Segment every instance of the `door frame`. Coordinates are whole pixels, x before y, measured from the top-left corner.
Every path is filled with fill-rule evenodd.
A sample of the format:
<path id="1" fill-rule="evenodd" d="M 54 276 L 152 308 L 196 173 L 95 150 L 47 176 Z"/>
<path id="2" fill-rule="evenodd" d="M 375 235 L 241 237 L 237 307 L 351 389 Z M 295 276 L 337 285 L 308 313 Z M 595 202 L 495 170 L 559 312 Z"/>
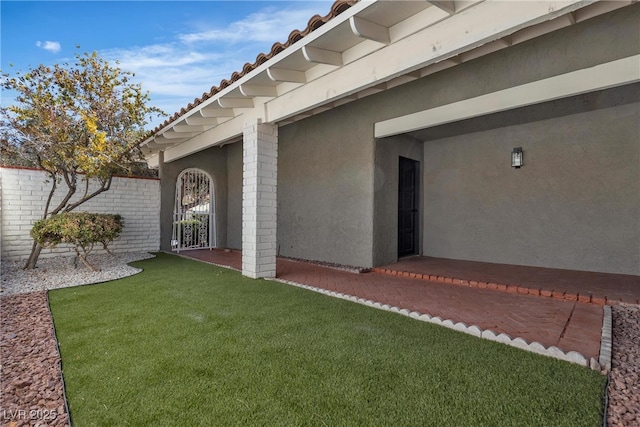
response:
<path id="1" fill-rule="evenodd" d="M 217 247 L 215 188 L 215 182 L 210 174 L 200 168 L 187 168 L 179 173 L 175 183 L 175 192 L 172 227 L 172 237 L 171 244 L 172 250 L 178 253 L 185 250 L 200 249 L 211 249 Z M 201 204 L 199 199 L 194 199 L 191 204 L 198 205 L 185 210 L 183 199 L 184 195 L 185 176 L 188 182 L 199 188 L 206 188 L 208 200 Z M 189 234 L 189 242 L 183 241 L 184 236 Z M 201 225 L 203 220 L 205 225 Z"/>
<path id="2" fill-rule="evenodd" d="M 398 162 L 398 203 L 397 240 L 397 257 L 399 258 L 416 255 L 420 255 L 421 215 L 421 205 L 420 180 L 421 174 L 420 161 L 399 155 Z M 400 210 L 402 201 L 401 200 L 403 163 L 412 165 L 414 169 L 414 182 L 413 180 L 414 195 L 413 206 L 414 204 L 413 233 L 413 251 L 410 253 L 401 252 L 400 237 Z"/>

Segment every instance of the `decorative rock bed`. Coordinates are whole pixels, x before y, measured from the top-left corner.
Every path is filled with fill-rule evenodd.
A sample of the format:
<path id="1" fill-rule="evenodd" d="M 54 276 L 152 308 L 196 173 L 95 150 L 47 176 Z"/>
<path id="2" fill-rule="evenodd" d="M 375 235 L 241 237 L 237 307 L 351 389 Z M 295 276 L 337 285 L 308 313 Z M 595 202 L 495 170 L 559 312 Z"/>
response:
<path id="1" fill-rule="evenodd" d="M 12 425 L 23 426 L 34 425 L 69 426 L 69 418 L 65 402 L 61 377 L 60 359 L 48 304 L 46 290 L 24 294 L 13 295 L 0 298 L 1 325 L 0 330 L 0 359 L 2 363 L 2 382 L 0 400 L 0 416 L 3 422 L 9 420 L 16 422 Z"/>
<path id="2" fill-rule="evenodd" d="M 612 306 L 613 334 L 612 368 L 610 374 L 608 389 L 608 426 L 640 426 L 640 306 Z"/>
<path id="3" fill-rule="evenodd" d="M 89 256 L 89 261 L 100 270 L 93 272 L 86 268 L 74 257 L 43 258 L 38 261 L 37 268 L 33 270 L 23 270 L 24 261 L 2 261 L 2 280 L 0 284 L 0 296 L 60 288 L 85 284 L 98 283 L 125 277 L 135 274 L 142 271 L 126 264 L 131 262 L 155 257 L 147 253 L 124 253 L 114 255 L 102 254 Z"/>

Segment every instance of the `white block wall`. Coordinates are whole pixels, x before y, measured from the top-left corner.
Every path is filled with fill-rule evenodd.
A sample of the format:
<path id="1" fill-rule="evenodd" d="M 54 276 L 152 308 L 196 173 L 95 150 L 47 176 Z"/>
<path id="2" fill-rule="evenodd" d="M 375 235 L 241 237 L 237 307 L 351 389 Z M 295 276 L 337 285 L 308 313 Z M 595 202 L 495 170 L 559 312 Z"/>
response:
<path id="1" fill-rule="evenodd" d="M 160 183 L 158 179 L 128 178 L 115 177 L 110 189 L 85 203 L 75 210 L 122 215 L 125 224 L 122 233 L 109 247 L 114 252 L 158 251 L 160 243 Z M 29 234 L 34 222 L 42 218 L 46 201 L 52 184 L 46 182 L 47 176 L 43 171 L 30 169 L 0 167 L 0 258 L 4 260 L 27 260 L 33 241 Z M 70 256 L 74 254 L 70 245 L 60 245 L 55 249 L 44 249 L 41 254 L 41 258 L 57 256 Z M 67 186 L 61 181 L 50 206 L 55 207 L 66 192 Z M 78 200 L 85 187 L 78 184 L 78 191 L 72 200 Z M 104 252 L 101 247 L 96 247 L 95 254 Z"/>
<path id="2" fill-rule="evenodd" d="M 277 235 L 277 156 L 278 129 L 275 125 L 257 123 L 246 125 L 243 131 L 243 194 L 242 227 L 242 274 L 254 278 L 276 276 Z"/>

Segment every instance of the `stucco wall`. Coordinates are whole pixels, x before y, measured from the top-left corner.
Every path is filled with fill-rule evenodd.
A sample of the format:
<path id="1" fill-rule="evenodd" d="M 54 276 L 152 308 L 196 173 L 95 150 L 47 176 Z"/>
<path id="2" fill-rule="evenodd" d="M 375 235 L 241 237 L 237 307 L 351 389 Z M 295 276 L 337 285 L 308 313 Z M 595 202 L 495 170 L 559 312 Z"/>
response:
<path id="1" fill-rule="evenodd" d="M 227 216 L 227 248 L 242 249 L 242 207 L 243 167 L 242 161 L 243 149 L 242 141 L 225 146 L 227 154 L 228 189 Z"/>
<path id="2" fill-rule="evenodd" d="M 540 121 L 425 142 L 424 150 L 424 215 L 423 254 L 438 257 L 629 274 L 640 274 L 640 119 L 640 104 L 635 103 Z M 514 146 L 523 146 L 526 164 L 520 169 L 510 167 L 509 153 Z"/>
<path id="3" fill-rule="evenodd" d="M 160 187 L 158 179 L 119 178 L 115 177 L 109 190 L 80 206 L 77 210 L 101 213 L 118 214 L 123 216 L 125 226 L 120 236 L 110 245 L 110 249 L 115 252 L 157 251 L 159 247 L 159 227 Z M 1 259 L 6 260 L 26 260 L 30 253 L 33 241 L 29 234 L 34 222 L 41 219 L 51 186 L 46 180 L 46 174 L 40 170 L 1 167 L 0 171 L 1 191 Z M 67 245 L 60 245 L 55 249 L 44 249 L 41 254 L 42 258 L 58 256 L 70 256 L 74 254 L 73 249 Z M 52 206 L 56 206 L 62 199 L 66 187 L 62 184 L 52 201 Z M 96 253 L 105 252 L 100 248 L 95 248 Z M 71 201 L 80 199 L 77 194 Z"/>
<path id="4" fill-rule="evenodd" d="M 209 173 L 214 182 L 216 222 L 216 239 L 218 247 L 227 247 L 227 154 L 226 147 L 213 147 L 190 156 L 172 162 L 160 164 L 161 194 L 160 233 L 161 237 L 160 248 L 164 251 L 171 251 L 173 213 L 175 198 L 176 181 L 179 174 L 187 168 L 197 168 Z"/>
<path id="5" fill-rule="evenodd" d="M 277 232 L 280 255 L 362 266 L 371 265 L 373 214 L 373 146 L 371 113 L 365 104 L 354 106 L 348 105 L 302 121 L 279 128 L 278 191 L 278 228 Z"/>

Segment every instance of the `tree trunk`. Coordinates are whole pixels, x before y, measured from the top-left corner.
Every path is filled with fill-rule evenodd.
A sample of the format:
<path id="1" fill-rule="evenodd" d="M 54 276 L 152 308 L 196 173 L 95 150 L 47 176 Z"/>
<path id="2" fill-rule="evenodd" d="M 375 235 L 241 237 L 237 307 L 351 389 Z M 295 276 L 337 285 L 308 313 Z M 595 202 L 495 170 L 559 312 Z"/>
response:
<path id="1" fill-rule="evenodd" d="M 30 255 L 24 267 L 25 270 L 30 270 L 35 268 L 40 254 L 42 249 L 42 246 L 41 246 L 34 241 Z"/>
<path id="2" fill-rule="evenodd" d="M 79 255 L 78 257 L 83 264 L 90 270 L 94 272 L 101 271 L 101 270 L 95 267 L 91 264 L 89 263 L 87 259 L 87 255 L 86 254 L 84 255 Z"/>

